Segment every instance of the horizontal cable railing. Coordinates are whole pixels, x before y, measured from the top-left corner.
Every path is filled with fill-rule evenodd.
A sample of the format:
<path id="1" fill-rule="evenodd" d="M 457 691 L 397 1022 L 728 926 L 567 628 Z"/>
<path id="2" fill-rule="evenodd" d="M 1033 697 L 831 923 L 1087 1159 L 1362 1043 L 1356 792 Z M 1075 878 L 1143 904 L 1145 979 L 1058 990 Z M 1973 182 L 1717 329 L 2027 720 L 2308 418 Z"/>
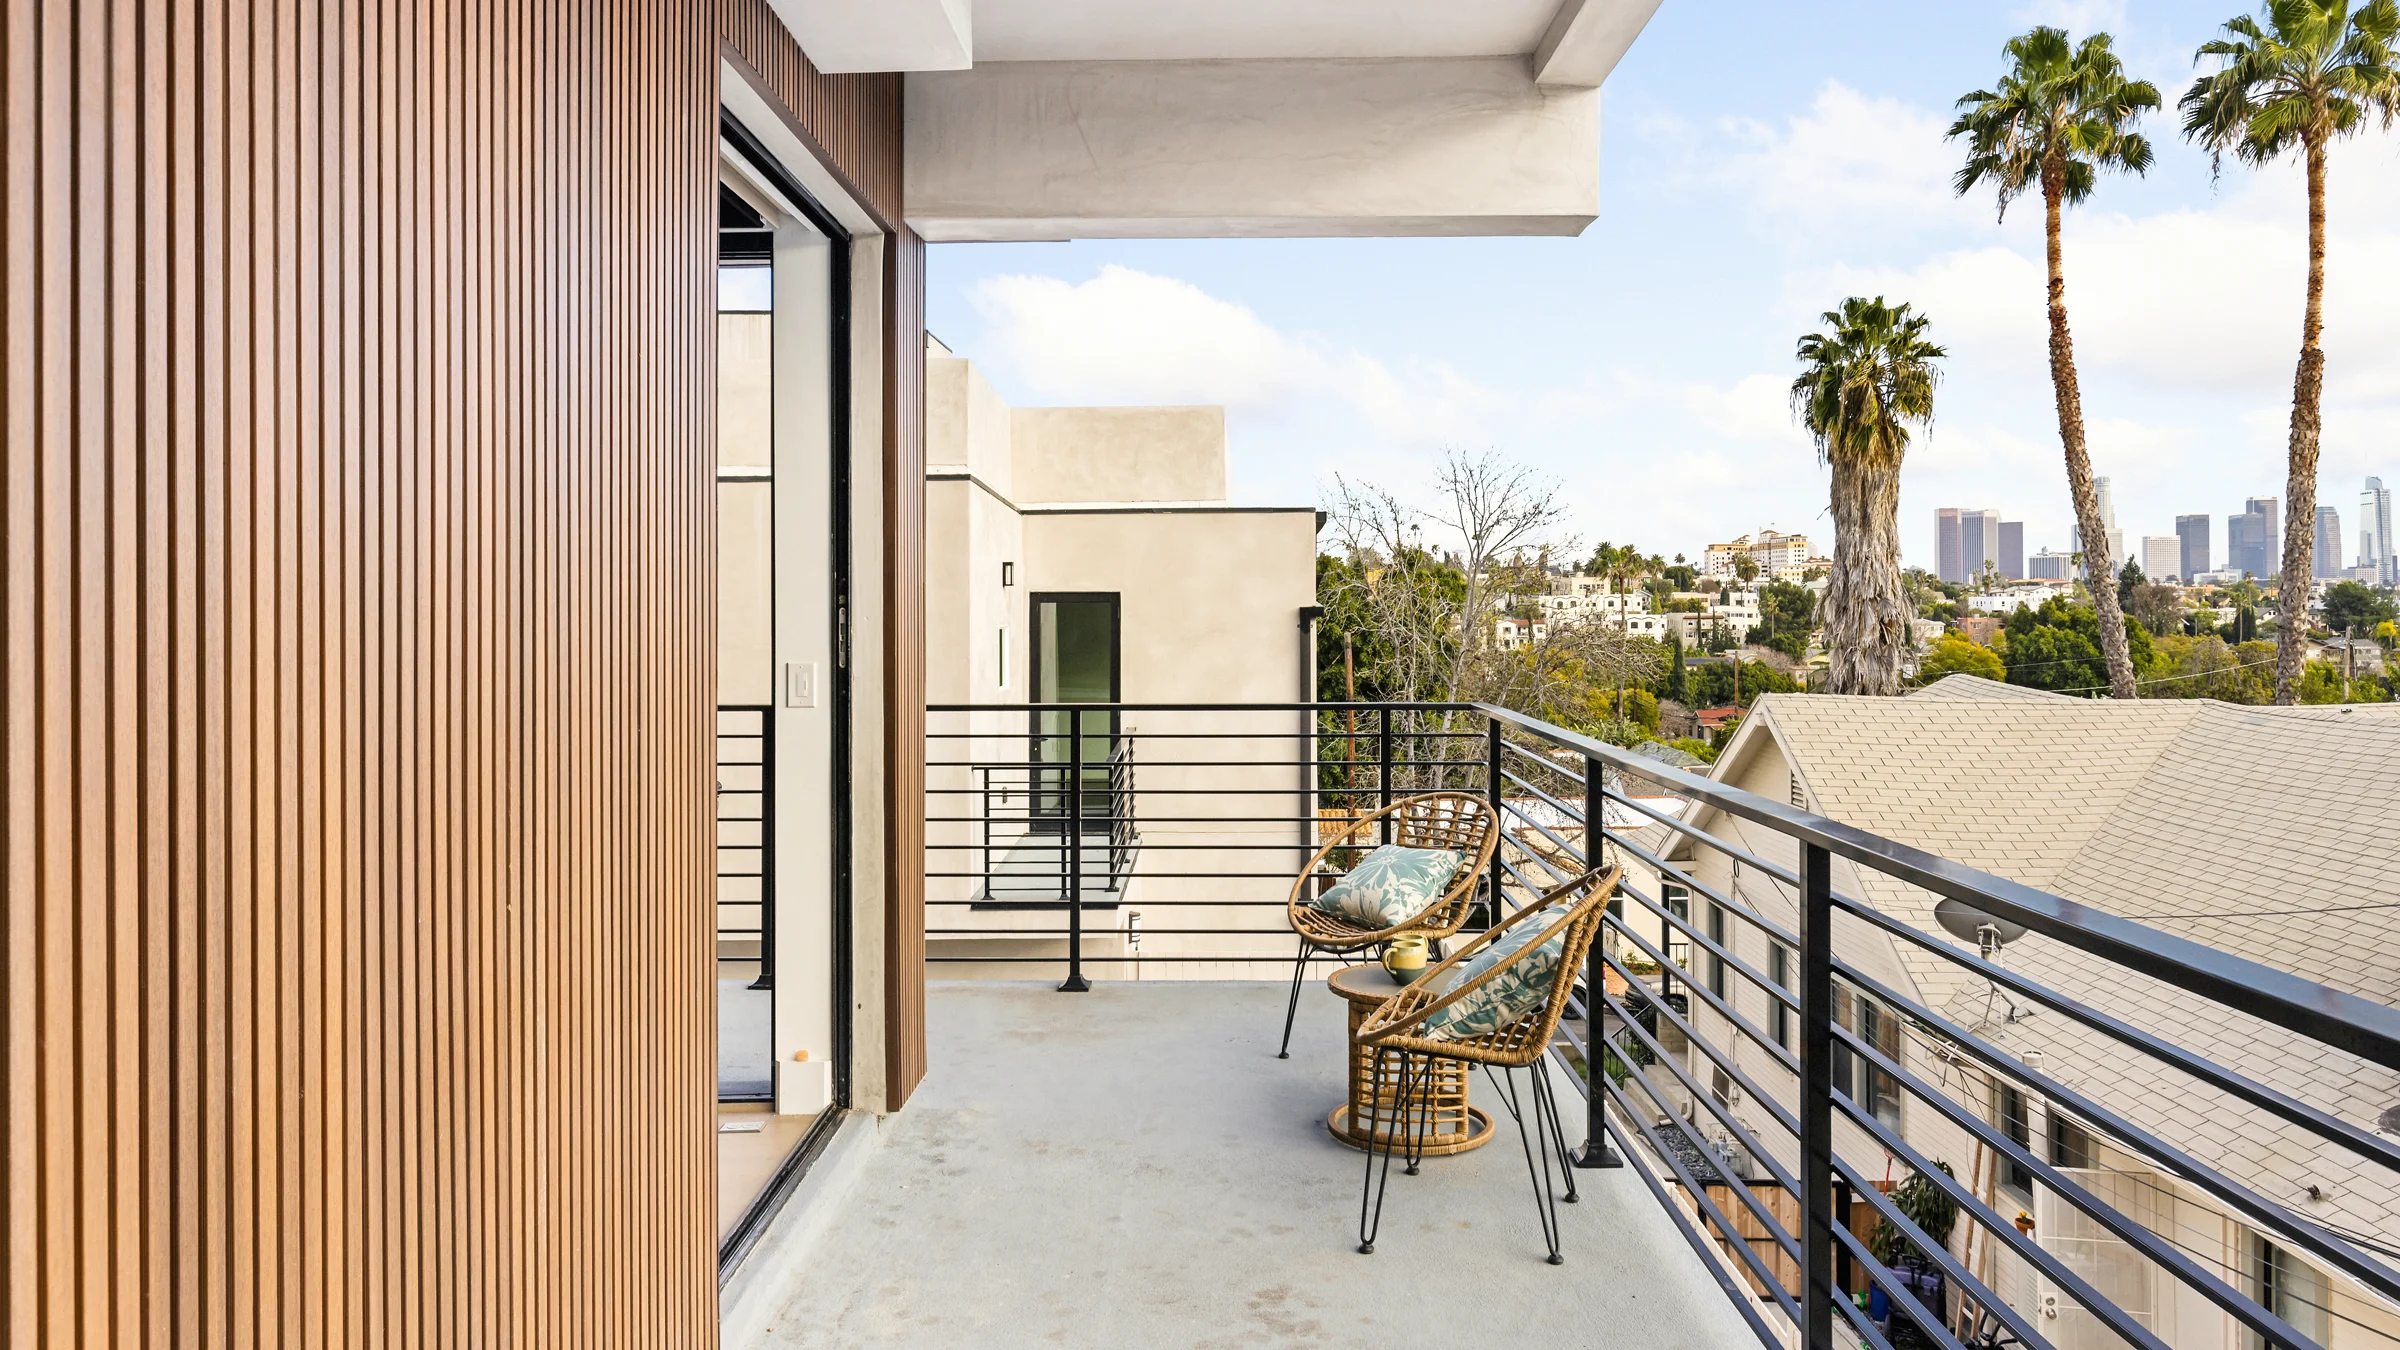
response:
<path id="1" fill-rule="evenodd" d="M 1285 975 L 1293 958 L 1282 912 L 1300 869 L 1331 831 L 1410 793 L 1444 788 L 1484 796 L 1504 825 L 1473 929 L 1605 856 L 1627 869 L 1554 1047 L 1587 1098 L 1586 1166 L 1630 1165 L 1764 1345 L 1993 1348 L 2400 1345 L 2400 1222 L 2341 1197 L 2387 1195 L 2400 1175 L 2400 1146 L 2359 1115 L 2361 1094 L 2400 1104 L 2400 1011 L 1487 704 L 1295 704 L 939 706 L 929 710 L 928 941 L 933 973 L 1061 971 L 1071 989 L 1098 977 Z M 1916 926 L 1944 901 L 1979 925 L 1971 946 Z M 1011 774 L 1014 808 L 995 817 L 988 779 Z"/>

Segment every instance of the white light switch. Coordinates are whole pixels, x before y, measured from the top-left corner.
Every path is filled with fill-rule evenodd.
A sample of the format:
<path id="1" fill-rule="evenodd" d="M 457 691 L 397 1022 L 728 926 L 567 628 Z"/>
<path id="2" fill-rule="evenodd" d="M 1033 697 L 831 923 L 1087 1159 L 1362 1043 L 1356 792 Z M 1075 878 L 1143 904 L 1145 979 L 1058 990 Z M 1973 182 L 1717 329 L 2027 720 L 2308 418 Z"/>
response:
<path id="1" fill-rule="evenodd" d="M 785 665 L 785 706 L 802 708 L 817 706 L 818 679 L 816 662 L 794 662 Z"/>

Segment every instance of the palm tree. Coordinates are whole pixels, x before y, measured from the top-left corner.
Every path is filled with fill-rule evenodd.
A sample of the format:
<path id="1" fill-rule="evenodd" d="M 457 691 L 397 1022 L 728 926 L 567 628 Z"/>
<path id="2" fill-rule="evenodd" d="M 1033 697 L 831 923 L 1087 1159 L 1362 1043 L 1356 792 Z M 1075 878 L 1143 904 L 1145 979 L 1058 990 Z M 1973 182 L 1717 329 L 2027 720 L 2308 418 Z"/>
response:
<path id="1" fill-rule="evenodd" d="M 1831 500 L 1836 536 L 1834 563 L 1824 602 L 1825 643 L 1830 659 L 1828 692 L 1839 694 L 1897 694 L 1914 615 L 1901 579 L 1897 502 L 1899 472 L 1909 440 L 1908 422 L 1929 427 L 1938 372 L 1933 362 L 1947 353 L 1924 337 L 1929 321 L 1906 305 L 1852 297 L 1821 317 L 1830 330 L 1800 338 L 1796 355 L 1806 368 L 1791 386 L 1791 403 L 1832 474 Z"/>
<path id="2" fill-rule="evenodd" d="M 2003 46 L 2012 66 L 1995 90 L 1972 92 L 1957 101 L 1962 111 L 1947 135 L 1966 138 L 1970 156 L 1953 181 L 1961 196 L 1982 184 L 1996 188 L 2002 217 L 2013 198 L 2038 185 L 2045 204 L 2048 277 L 2049 354 L 2057 415 L 2079 534 L 2086 541 L 2106 540 L 2085 437 L 2079 388 L 2064 298 L 2061 209 L 2087 199 L 2101 170 L 2146 171 L 2154 153 L 2148 140 L 2130 130 L 2143 111 L 2161 106 L 2158 90 L 2148 82 L 2127 80 L 2107 34 L 2095 34 L 2076 47 L 2062 28 L 2037 27 Z M 2135 674 L 2116 592 L 2115 561 L 2103 546 L 2086 550 L 2093 562 L 2089 574 L 2112 691 L 2119 699 L 2136 697 Z"/>
<path id="3" fill-rule="evenodd" d="M 2313 571 L 2315 500 L 2324 364 L 2321 346 L 2325 259 L 2326 150 L 2332 140 L 2358 131 L 2372 112 L 2388 125 L 2400 107 L 2400 70 L 2392 46 L 2400 28 L 2400 9 L 2390 0 L 2374 0 L 2353 10 L 2350 0 L 2269 0 L 2258 19 L 2242 15 L 2226 23 L 2224 36 L 2202 45 L 2197 56 L 2220 58 L 2222 68 L 2197 80 L 2179 101 L 2186 137 L 2209 148 L 2220 163 L 2227 152 L 2256 166 L 2298 149 L 2305 160 L 2308 208 L 2308 267 L 2303 325 L 2289 430 L 2284 545 L 2280 570 L 2286 589 L 2304 597 Z M 2278 705 L 2297 702 L 2305 648 L 2305 621 L 2279 624 L 2275 698 Z M 2305 598 L 2292 611 L 2305 616 Z"/>

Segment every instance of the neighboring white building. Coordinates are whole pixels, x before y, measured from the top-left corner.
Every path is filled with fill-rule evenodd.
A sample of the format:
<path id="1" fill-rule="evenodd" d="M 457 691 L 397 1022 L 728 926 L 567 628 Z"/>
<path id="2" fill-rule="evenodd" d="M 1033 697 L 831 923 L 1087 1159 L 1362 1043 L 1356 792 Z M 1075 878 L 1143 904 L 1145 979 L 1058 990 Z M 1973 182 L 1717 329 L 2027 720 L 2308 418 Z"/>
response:
<path id="1" fill-rule="evenodd" d="M 1551 625 L 1544 621 L 1502 617 L 1495 621 L 1495 634 L 1498 647 L 1503 651 L 1522 650 L 1547 640 Z"/>
<path id="2" fill-rule="evenodd" d="M 928 344 L 926 684 L 931 704 L 1120 703 L 1288 703 L 1314 696 L 1315 508 L 1228 505 L 1222 408 L 1009 408 L 968 361 Z M 929 951 L 934 956 L 1064 953 L 1064 943 L 998 935 L 1028 928 L 1027 912 L 991 903 L 1059 884 L 1058 848 L 1031 823 L 1029 746 L 1039 731 L 1054 763 L 1066 743 L 1062 713 L 939 714 L 928 731 L 976 733 L 933 743 L 928 841 L 936 859 L 981 856 L 979 811 L 999 837 L 993 896 L 979 877 L 928 877 Z M 1290 762 L 1303 714 L 1087 714 L 1085 764 L 1102 765 L 1128 741 L 1141 800 L 1174 802 L 1176 820 L 1136 824 L 1145 843 L 1243 843 L 1262 831 L 1249 823 L 1210 824 L 1213 817 L 1297 817 L 1306 805 Z M 1110 896 L 1114 908 L 1086 915 L 1086 962 L 1131 954 L 1131 921 L 1143 900 L 1281 900 L 1286 886 L 1147 875 L 1145 871 L 1199 872 L 1192 852 L 1139 853 Z M 1175 907 L 1173 928 L 1211 928 L 1251 922 L 1254 910 Z M 1231 939 L 1152 936 L 1141 954 L 1171 959 L 1179 941 L 1222 954 Z M 1206 755 L 1174 752 L 1183 730 L 1256 734 L 1257 740 L 1212 740 Z M 945 976 L 1006 976 L 1023 966 L 937 964 Z M 1185 782 L 1236 795 L 1170 797 Z M 986 764 L 991 794 L 956 763 Z M 1145 975 L 1176 974 L 1178 966 L 1151 964 Z M 1269 832 L 1274 842 L 1294 842 L 1289 827 Z M 1271 945 L 1287 962 L 1288 932 Z"/>
<path id="3" fill-rule="evenodd" d="M 2074 557 L 2072 553 L 2044 549 L 2031 556 L 2027 563 L 2028 579 L 2064 581 L 2072 580 L 2075 574 Z"/>
<path id="4" fill-rule="evenodd" d="M 2037 607 L 2054 596 L 2065 593 L 2066 587 L 2053 584 L 2028 584 L 2010 587 L 2000 591 L 1968 596 L 1964 603 L 1972 609 L 1995 614 L 2005 614 L 2020 608 Z"/>
<path id="5" fill-rule="evenodd" d="M 1813 553 L 1808 538 L 1800 534 L 1785 534 L 1768 529 L 1738 537 L 1731 542 L 1709 545 L 1704 552 L 1702 570 L 1703 575 L 1730 579 L 1736 577 L 1739 560 L 1745 555 L 1755 562 L 1762 575 L 1770 575 L 1783 568 L 1805 568 L 1813 561 Z"/>
<path id="6" fill-rule="evenodd" d="M 2400 705 L 2240 707 L 2203 700 L 2092 701 L 1955 675 L 1904 698 L 1764 696 L 1710 771 L 1715 780 L 2382 1003 L 2400 1002 L 2400 868 L 2389 867 L 2392 782 L 2400 781 Z M 2160 1064 L 2045 1007 L 2004 998 L 1959 966 L 1856 923 L 1836 923 L 1839 957 L 1851 967 L 1983 1036 L 2290 1210 L 2289 1225 L 2323 1226 L 2387 1246 L 2400 1244 L 2400 1189 L 2389 1172 L 2233 1099 L 2163 1073 Z M 1921 1080 L 2023 1139 L 2206 1266 L 2253 1278 L 2264 1249 L 2288 1264 L 2304 1331 L 2331 1348 L 2389 1344 L 2400 1332 L 2400 1313 L 2341 1277 L 2315 1268 L 2139 1150 L 1985 1070 L 1859 990 L 1846 991 L 1852 1010 L 1876 1004 L 1876 1038 Z M 2036 935 L 2006 948 L 2010 969 L 2370 1130 L 2400 1098 L 2400 1074 L 2354 1062 Z M 2078 1269 L 2111 1271 L 2110 1295 L 2173 1346 L 2241 1346 L 2220 1310 L 2087 1225 L 2037 1182 L 2020 1187 L 1969 1136 L 1924 1102 L 1867 1085 L 1852 1094 L 2003 1213 L 2022 1209 L 2040 1240 Z M 1643 841 L 1741 909 L 1796 932 L 1797 904 L 1789 887 L 1712 849 L 1651 829 Z M 1932 895 L 1835 857 L 1833 887 L 1937 938 Z M 1786 968 L 1765 935 L 1678 885 L 1693 924 L 1727 933 L 1735 957 L 1758 972 Z M 2039 1307 L 2043 1287 L 2030 1267 L 1984 1243 L 1960 1254 L 2014 1307 Z M 1691 824 L 1785 868 L 1796 864 L 1793 840 L 1698 806 Z M 1786 1027 L 1759 987 L 1734 979 L 1729 1000 L 1756 1027 Z M 1797 1092 L 1792 1078 L 1753 1044 L 1737 1051 L 1744 1070 L 1777 1095 Z M 1835 1147 L 1856 1165 L 1876 1169 L 1887 1155 L 1866 1132 L 1840 1121 Z M 1693 1000 L 1701 1031 L 1721 1046 L 1739 1039 L 1721 1015 Z M 1736 1106 L 1768 1141 L 1783 1140 L 1756 1102 Z"/>

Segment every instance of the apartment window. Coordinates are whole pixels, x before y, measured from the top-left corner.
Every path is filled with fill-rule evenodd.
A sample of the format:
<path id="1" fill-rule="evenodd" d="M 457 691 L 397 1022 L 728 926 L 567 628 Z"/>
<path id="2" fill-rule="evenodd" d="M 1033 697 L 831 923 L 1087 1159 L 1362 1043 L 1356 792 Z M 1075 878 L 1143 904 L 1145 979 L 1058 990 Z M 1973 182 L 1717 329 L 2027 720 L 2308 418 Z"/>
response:
<path id="1" fill-rule="evenodd" d="M 1011 587 L 1015 584 L 1015 566 L 1013 561 L 1003 561 L 1001 565 L 1001 584 L 1004 588 Z"/>
<path id="2" fill-rule="evenodd" d="M 2095 1156 L 2090 1136 L 2084 1129 L 2054 1107 L 2047 1112 L 2048 1153 L 2051 1166 L 2065 1168 L 2092 1168 L 2095 1164 Z"/>
<path id="3" fill-rule="evenodd" d="M 1712 953 L 1709 958 L 1708 981 L 1711 993 L 1721 1000 L 1727 997 L 1727 963 L 1724 958 Z M 1727 942 L 1727 927 L 1725 911 L 1721 905 L 1710 903 L 1707 914 L 1708 938 L 1719 947 L 1725 947 Z"/>
<path id="4" fill-rule="evenodd" d="M 1846 1043 L 1837 1039 L 1833 1048 L 1833 1077 L 1835 1086 L 1880 1121 L 1896 1130 L 1902 1126 L 1902 1093 L 1894 1076 L 1854 1053 Z M 1900 1020 L 1874 999 L 1837 982 L 1835 996 L 1837 1022 L 1895 1064 L 1901 1061 Z"/>
<path id="5" fill-rule="evenodd" d="M 1792 1049 L 1792 1010 L 1781 999 L 1771 998 L 1769 1014 L 1770 1033 L 1778 1045 L 1788 1050 Z M 1792 950 L 1782 943 L 1772 943 L 1769 954 L 1769 974 L 1777 988 L 1788 992 L 1791 988 Z"/>
<path id="6" fill-rule="evenodd" d="M 1009 657 L 1008 631 L 1004 628 L 997 630 L 997 687 L 1005 689 L 1008 684 L 1009 668 L 1010 664 Z"/>
<path id="7" fill-rule="evenodd" d="M 1994 1121 L 2010 1141 L 2030 1153 L 2031 1137 L 2028 1103 L 2022 1091 L 2006 1083 L 1995 1083 Z M 2029 1204 L 2033 1181 L 2031 1170 L 2011 1157 L 2003 1160 L 2001 1177 L 2004 1185 L 2017 1193 L 2022 1201 Z"/>
<path id="8" fill-rule="evenodd" d="M 1671 966 L 1688 969 L 1690 962 L 1690 943 L 1674 925 L 1662 924 L 1662 944 Z M 1689 921 L 1689 889 L 1682 884 L 1662 881 L 1660 889 L 1661 901 L 1667 913 L 1677 920 Z"/>
<path id="9" fill-rule="evenodd" d="M 2310 1340 L 2323 1345 L 2329 1334 L 2329 1290 L 2326 1280 L 2315 1269 L 2259 1234 L 2249 1233 L 2247 1237 L 2247 1273 L 2251 1296 L 2266 1310 L 2278 1316 Z M 2244 1329 L 2243 1345 L 2251 1350 L 2266 1350 L 2266 1342 L 2257 1332 Z"/>

